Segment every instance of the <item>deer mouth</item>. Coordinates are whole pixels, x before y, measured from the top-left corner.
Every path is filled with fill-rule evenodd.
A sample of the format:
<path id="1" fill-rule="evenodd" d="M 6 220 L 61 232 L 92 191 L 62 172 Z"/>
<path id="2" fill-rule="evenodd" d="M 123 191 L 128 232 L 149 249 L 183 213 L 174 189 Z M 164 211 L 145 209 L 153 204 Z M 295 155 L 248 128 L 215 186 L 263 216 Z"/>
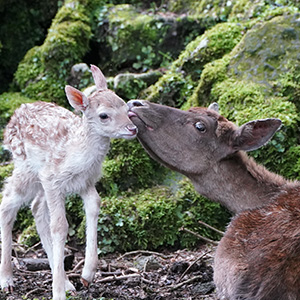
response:
<path id="1" fill-rule="evenodd" d="M 154 130 L 153 127 L 152 127 L 145 122 L 136 112 L 137 111 L 129 110 L 128 115 L 129 117 L 135 125 L 139 128 L 141 125 L 142 122 L 142 126 L 146 129 L 150 131 L 153 131 Z M 137 118 L 138 120 L 138 121 L 136 120 Z"/>

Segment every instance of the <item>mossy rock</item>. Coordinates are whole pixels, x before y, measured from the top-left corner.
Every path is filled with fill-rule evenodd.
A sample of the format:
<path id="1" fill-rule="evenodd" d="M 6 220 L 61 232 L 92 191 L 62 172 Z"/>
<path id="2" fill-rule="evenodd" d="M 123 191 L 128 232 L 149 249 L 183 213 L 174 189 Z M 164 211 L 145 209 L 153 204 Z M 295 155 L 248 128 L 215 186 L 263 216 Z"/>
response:
<path id="1" fill-rule="evenodd" d="M 209 20 L 196 18 L 191 16 L 157 13 L 150 11 L 141 12 L 134 6 L 127 4 L 108 6 L 101 8 L 98 14 L 98 20 L 99 26 L 96 30 L 96 35 L 94 39 L 99 43 L 99 52 L 100 64 L 107 70 L 114 71 L 123 68 L 132 68 L 141 71 L 149 70 L 151 68 L 155 68 L 166 65 L 177 56 L 187 43 L 192 40 L 206 29 L 216 23 Z"/>
<path id="2" fill-rule="evenodd" d="M 276 16 L 281 15 L 288 13 L 294 13 L 298 10 L 299 4 L 297 1 L 281 0 L 280 1 L 276 0 L 272 0 L 266 1 L 262 0 L 254 1 L 238 0 L 234 2 L 231 12 L 228 17 L 229 21 L 244 21 L 254 19 L 267 20 L 271 18 Z"/>
<path id="3" fill-rule="evenodd" d="M 176 12 L 194 14 L 202 17 L 211 18 L 217 21 L 227 21 L 228 17 L 231 12 L 234 5 L 237 1 L 235 0 L 230 1 L 224 0 L 217 0 L 219 1 L 211 0 L 200 0 L 202 1 L 194 0 L 168 0 L 168 8 L 172 11 Z"/>
<path id="4" fill-rule="evenodd" d="M 239 24 L 229 23 L 222 24 L 218 24 L 188 44 L 184 51 L 180 55 L 178 59 L 174 61 L 169 70 L 155 85 L 150 87 L 145 93 L 147 100 L 173 106 L 180 107 L 183 105 L 188 106 L 186 103 L 194 92 L 194 88 L 198 85 L 198 81 L 205 65 L 210 62 L 222 57 L 231 51 L 239 42 L 242 39 L 244 27 Z"/>
<path id="5" fill-rule="evenodd" d="M 203 34 L 187 45 L 185 49 L 180 55 L 178 59 L 173 63 L 171 68 L 175 70 L 180 69 L 184 71 L 189 74 L 193 73 L 193 78 L 198 79 L 205 64 L 222 57 L 226 54 L 230 52 L 241 40 L 245 30 L 245 27 L 240 24 L 232 23 L 226 22 L 228 23 L 222 23 L 215 26 L 212 29 L 208 30 Z"/>
<path id="6" fill-rule="evenodd" d="M 137 73 L 122 73 L 117 75 L 114 79 L 114 83 L 113 88 L 116 93 L 125 100 L 135 99 L 139 98 L 139 94 L 146 88 L 155 83 L 163 74 L 157 70 L 153 71 L 151 70 L 147 72 L 139 74 Z"/>
<path id="7" fill-rule="evenodd" d="M 295 65 L 300 62 L 300 25 L 299 14 L 283 16 L 274 18 L 267 22 L 259 23 L 246 33 L 243 39 L 232 53 L 232 58 L 229 65 L 229 76 L 233 76 L 239 79 L 248 80 L 269 85 L 273 81 L 277 80 L 281 74 L 289 71 L 288 67 L 292 61 Z"/>
<path id="8" fill-rule="evenodd" d="M 201 74 L 200 81 L 199 79 L 198 84 L 194 90 L 192 95 L 185 104 L 187 108 L 192 107 L 203 106 L 208 107 L 213 101 L 211 98 L 211 92 L 212 88 L 216 83 L 221 82 L 228 78 L 227 72 L 227 68 L 230 60 L 230 55 L 226 55 L 220 59 L 215 60 L 205 65 Z"/>
<path id="9" fill-rule="evenodd" d="M 91 36 L 91 27 L 88 9 L 93 1 L 83 1 L 86 6 L 78 2 L 67 1 L 60 9 L 53 21 L 46 39 L 42 45 L 35 47 L 28 51 L 22 62 L 19 65 L 15 77 L 17 83 L 23 94 L 33 99 L 54 102 L 67 107 L 67 102 L 64 92 L 64 88 L 71 70 L 72 65 L 80 61 L 89 49 L 89 40 Z"/>

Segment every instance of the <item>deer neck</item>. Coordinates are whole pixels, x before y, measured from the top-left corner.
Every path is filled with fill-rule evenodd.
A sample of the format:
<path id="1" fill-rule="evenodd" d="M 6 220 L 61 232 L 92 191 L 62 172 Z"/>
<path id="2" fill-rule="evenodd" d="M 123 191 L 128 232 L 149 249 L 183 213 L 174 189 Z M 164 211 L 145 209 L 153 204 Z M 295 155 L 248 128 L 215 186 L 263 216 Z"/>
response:
<path id="1" fill-rule="evenodd" d="M 299 184 L 295 182 L 293 183 L 274 173 L 270 172 L 261 165 L 257 164 L 253 159 L 248 157 L 246 153 L 242 152 L 238 152 L 233 156 L 214 165 L 206 172 L 196 175 L 188 176 L 192 181 L 197 191 L 204 196 L 223 205 L 232 212 L 237 213 L 244 210 L 263 206 L 272 200 L 276 198 L 289 187 L 295 185 Z"/>
<path id="2" fill-rule="evenodd" d="M 88 121 L 84 115 L 81 119 L 81 126 L 78 126 L 72 142 L 72 148 L 74 149 L 74 153 L 77 152 L 82 161 L 87 165 L 92 165 L 97 163 L 101 164 L 109 149 L 110 145 L 110 137 L 100 135 L 95 129 Z"/>

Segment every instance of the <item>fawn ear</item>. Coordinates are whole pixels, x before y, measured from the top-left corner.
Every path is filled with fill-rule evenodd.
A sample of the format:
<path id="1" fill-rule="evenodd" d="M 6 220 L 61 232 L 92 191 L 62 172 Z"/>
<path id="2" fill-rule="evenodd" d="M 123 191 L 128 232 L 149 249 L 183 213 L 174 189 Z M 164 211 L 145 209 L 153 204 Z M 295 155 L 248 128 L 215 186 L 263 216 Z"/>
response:
<path id="1" fill-rule="evenodd" d="M 66 95 L 68 100 L 70 104 L 74 109 L 79 111 L 83 111 L 87 108 L 88 104 L 88 100 L 87 98 L 82 92 L 71 86 L 67 85 L 65 88 Z"/>
<path id="2" fill-rule="evenodd" d="M 107 82 L 105 77 L 101 71 L 97 66 L 93 65 L 91 65 L 91 70 L 95 84 L 97 88 L 97 90 L 106 90 L 107 88 Z"/>
<path id="3" fill-rule="evenodd" d="M 241 150 L 246 151 L 250 151 L 255 150 L 261 147 L 267 143 L 281 126 L 281 120 L 273 118 L 269 119 L 257 120 L 246 123 L 237 129 L 233 136 L 232 143 L 231 147 L 236 151 Z"/>

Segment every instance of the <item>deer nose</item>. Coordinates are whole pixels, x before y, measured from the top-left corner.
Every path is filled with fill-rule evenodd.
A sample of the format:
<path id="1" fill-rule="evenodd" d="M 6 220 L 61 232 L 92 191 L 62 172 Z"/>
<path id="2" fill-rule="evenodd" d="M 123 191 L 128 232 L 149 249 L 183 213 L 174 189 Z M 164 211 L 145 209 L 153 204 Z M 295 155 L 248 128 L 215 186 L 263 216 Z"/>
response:
<path id="1" fill-rule="evenodd" d="M 142 103 L 145 101 L 141 100 L 131 100 L 127 102 L 127 104 L 129 108 L 130 109 L 134 107 L 144 106 L 146 104 Z"/>
<path id="2" fill-rule="evenodd" d="M 131 132 L 133 134 L 131 135 L 136 135 L 137 133 L 137 127 L 135 126 L 136 125 L 130 124 L 126 126 L 127 130 Z"/>

